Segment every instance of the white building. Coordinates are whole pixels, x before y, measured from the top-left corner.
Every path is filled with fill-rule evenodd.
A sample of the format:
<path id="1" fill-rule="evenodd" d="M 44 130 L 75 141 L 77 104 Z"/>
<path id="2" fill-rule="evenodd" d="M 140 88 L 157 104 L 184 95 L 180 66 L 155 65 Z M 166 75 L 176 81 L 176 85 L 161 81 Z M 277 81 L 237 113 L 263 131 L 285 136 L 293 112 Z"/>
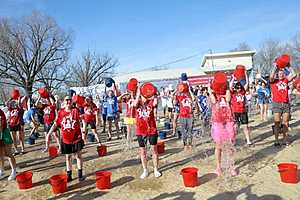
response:
<path id="1" fill-rule="evenodd" d="M 236 65 L 243 65 L 245 66 L 247 70 L 249 70 L 253 68 L 253 57 L 256 52 L 254 51 L 239 51 L 237 52 L 216 53 L 212 54 L 205 54 L 201 63 L 201 68 L 206 74 L 210 74 L 216 71 L 224 71 L 229 72 L 227 71 L 232 71 L 235 69 Z"/>

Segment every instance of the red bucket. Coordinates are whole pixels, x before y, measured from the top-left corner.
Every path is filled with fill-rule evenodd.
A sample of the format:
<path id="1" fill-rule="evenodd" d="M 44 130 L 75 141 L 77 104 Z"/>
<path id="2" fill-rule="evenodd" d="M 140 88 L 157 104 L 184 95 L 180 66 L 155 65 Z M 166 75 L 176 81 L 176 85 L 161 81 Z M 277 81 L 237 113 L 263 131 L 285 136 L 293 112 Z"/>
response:
<path id="1" fill-rule="evenodd" d="M 60 175 L 55 175 L 50 178 L 50 183 L 52 187 L 52 191 L 54 195 L 58 194 L 63 193 L 67 191 L 67 175 L 63 174 L 58 174 Z"/>
<path id="2" fill-rule="evenodd" d="M 290 163 L 282 163 L 278 164 L 278 170 L 280 173 L 281 181 L 285 183 L 291 183 L 295 184 L 298 183 L 298 169 L 296 164 Z"/>
<path id="3" fill-rule="evenodd" d="M 43 98 L 48 98 L 49 96 L 48 90 L 45 88 L 40 88 L 38 91 L 39 95 Z"/>
<path id="4" fill-rule="evenodd" d="M 181 174 L 183 177 L 184 186 L 187 187 L 196 187 L 198 184 L 198 176 L 197 171 L 198 173 L 198 168 L 192 167 L 186 167 L 181 170 Z"/>
<path id="5" fill-rule="evenodd" d="M 278 68 L 285 68 L 290 62 L 290 56 L 288 54 L 284 54 L 282 55 L 277 58 L 276 58 L 275 62 Z"/>
<path id="6" fill-rule="evenodd" d="M 165 151 L 165 143 L 161 141 L 157 143 L 157 150 L 158 154 L 163 154 Z"/>
<path id="7" fill-rule="evenodd" d="M 96 174 L 96 188 L 101 189 L 99 190 L 110 189 L 111 187 L 111 177 L 112 173 L 109 171 L 97 171 Z"/>
<path id="8" fill-rule="evenodd" d="M 58 150 L 57 146 L 50 146 L 48 150 L 49 156 L 49 157 L 53 158 L 58 156 Z"/>
<path id="9" fill-rule="evenodd" d="M 155 95 L 157 91 L 155 86 L 151 83 L 149 82 L 147 82 L 143 84 L 140 89 L 141 95 L 146 98 L 150 98 L 154 96 Z"/>
<path id="10" fill-rule="evenodd" d="M 16 175 L 16 180 L 18 184 L 20 190 L 21 189 L 27 189 L 32 188 L 32 177 L 33 173 L 30 171 L 27 171 L 19 173 Z"/>
<path id="11" fill-rule="evenodd" d="M 97 150 L 99 157 L 106 156 L 107 154 L 107 146 L 105 145 L 99 145 L 101 146 L 97 146 Z"/>
<path id="12" fill-rule="evenodd" d="M 294 87 L 299 93 L 300 91 L 300 75 L 299 78 L 298 76 L 294 82 Z"/>
<path id="13" fill-rule="evenodd" d="M 20 97 L 20 93 L 18 89 L 14 88 L 11 93 L 11 98 L 15 100 L 16 100 Z"/>
<path id="14" fill-rule="evenodd" d="M 127 90 L 132 92 L 136 91 L 138 84 L 138 83 L 137 79 L 133 78 L 131 78 L 128 83 L 127 86 Z"/>
<path id="15" fill-rule="evenodd" d="M 237 65 L 235 71 L 233 73 L 235 77 L 239 80 L 241 80 L 245 79 L 245 69 L 246 71 L 245 66 L 241 65 Z"/>
<path id="16" fill-rule="evenodd" d="M 84 105 L 85 101 L 85 97 L 79 95 L 75 95 L 72 97 L 72 101 L 76 103 L 76 104 L 80 106 Z"/>

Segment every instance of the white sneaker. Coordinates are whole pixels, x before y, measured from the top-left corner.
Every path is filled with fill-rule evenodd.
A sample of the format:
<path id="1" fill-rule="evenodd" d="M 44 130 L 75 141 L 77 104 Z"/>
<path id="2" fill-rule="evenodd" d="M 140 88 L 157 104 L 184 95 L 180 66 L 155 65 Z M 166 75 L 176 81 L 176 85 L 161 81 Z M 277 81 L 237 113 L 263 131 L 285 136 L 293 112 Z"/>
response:
<path id="1" fill-rule="evenodd" d="M 141 174 L 140 178 L 143 179 L 147 177 L 149 175 L 147 170 L 143 170 L 145 171 Z"/>
<path id="2" fill-rule="evenodd" d="M 0 179 L 3 175 L 4 177 L 4 171 L 2 170 L 0 170 Z"/>
<path id="3" fill-rule="evenodd" d="M 48 152 L 48 148 L 47 147 L 42 150 L 43 153 Z"/>
<path id="4" fill-rule="evenodd" d="M 154 176 L 157 178 L 161 176 L 162 175 L 158 170 L 154 170 Z"/>
<path id="5" fill-rule="evenodd" d="M 12 174 L 8 177 L 8 181 L 10 181 L 15 180 L 16 176 L 16 171 L 14 170 L 10 173 Z"/>

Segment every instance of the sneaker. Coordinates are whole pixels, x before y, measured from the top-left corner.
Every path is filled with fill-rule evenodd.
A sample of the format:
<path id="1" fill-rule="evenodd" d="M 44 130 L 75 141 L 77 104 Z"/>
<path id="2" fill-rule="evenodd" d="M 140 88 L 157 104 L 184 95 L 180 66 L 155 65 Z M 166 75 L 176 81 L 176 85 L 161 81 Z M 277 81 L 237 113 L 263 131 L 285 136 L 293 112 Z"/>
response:
<path id="1" fill-rule="evenodd" d="M 140 178 L 143 179 L 147 177 L 149 175 L 147 170 L 143 170 L 145 171 L 141 174 Z"/>
<path id="2" fill-rule="evenodd" d="M 16 150 L 13 154 L 13 156 L 15 156 L 19 154 L 19 151 Z"/>
<path id="3" fill-rule="evenodd" d="M 157 178 L 161 176 L 162 175 L 158 170 L 154 170 L 154 176 Z"/>
<path id="4" fill-rule="evenodd" d="M 48 152 L 48 148 L 47 147 L 42 150 L 43 153 Z"/>
<path id="5" fill-rule="evenodd" d="M 0 170 L 0 178 L 5 175 L 4 171 L 2 170 Z"/>
<path id="6" fill-rule="evenodd" d="M 235 169 L 232 169 L 231 172 L 231 176 L 237 176 L 238 174 Z"/>
<path id="7" fill-rule="evenodd" d="M 10 181 L 15 180 L 16 176 L 16 171 L 12 171 L 11 175 L 8 177 L 8 181 Z"/>

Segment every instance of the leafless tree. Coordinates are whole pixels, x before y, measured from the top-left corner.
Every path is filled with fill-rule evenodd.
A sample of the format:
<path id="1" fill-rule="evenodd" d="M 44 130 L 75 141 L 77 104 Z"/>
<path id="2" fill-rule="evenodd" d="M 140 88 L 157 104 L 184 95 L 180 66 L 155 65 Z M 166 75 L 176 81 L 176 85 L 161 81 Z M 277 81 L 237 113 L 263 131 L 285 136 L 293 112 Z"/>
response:
<path id="1" fill-rule="evenodd" d="M 86 87 L 94 84 L 98 84 L 103 82 L 106 77 L 111 77 L 114 72 L 114 70 L 118 65 L 118 60 L 107 54 L 103 55 L 99 55 L 94 52 L 92 52 L 89 50 L 85 53 L 83 53 L 79 60 L 78 60 L 76 64 L 71 65 L 70 70 L 71 68 L 71 79 L 68 86 Z"/>
<path id="2" fill-rule="evenodd" d="M 268 75 L 270 72 L 274 62 L 277 56 L 278 56 L 286 51 L 287 51 L 287 47 L 284 45 L 280 43 L 280 41 L 272 39 L 268 39 L 263 42 L 259 50 L 256 54 L 254 58 L 255 66 L 260 73 L 264 75 Z"/>
<path id="3" fill-rule="evenodd" d="M 291 62 L 292 66 L 294 66 L 297 70 L 298 68 L 298 74 L 300 71 L 300 33 L 299 33 L 295 35 L 292 39 L 289 46 L 289 51 L 292 56 L 292 64 Z"/>
<path id="4" fill-rule="evenodd" d="M 32 15 L 18 19 L 13 20 L 9 19 L 0 19 L 0 74 L 1 78 L 0 83 L 11 85 L 23 88 L 26 90 L 31 97 L 34 85 L 39 82 L 46 82 L 42 78 L 49 79 L 49 76 L 42 76 L 47 73 L 47 69 L 58 69 L 53 71 L 59 71 L 62 66 L 66 63 L 71 45 L 71 39 L 70 34 L 68 34 L 61 29 L 52 18 L 36 12 L 32 14 Z"/>
<path id="5" fill-rule="evenodd" d="M 239 46 L 235 48 L 231 50 L 230 51 L 230 52 L 245 51 L 250 51 L 251 49 L 251 47 L 245 42 L 241 42 L 243 43 L 239 43 L 238 45 Z"/>

